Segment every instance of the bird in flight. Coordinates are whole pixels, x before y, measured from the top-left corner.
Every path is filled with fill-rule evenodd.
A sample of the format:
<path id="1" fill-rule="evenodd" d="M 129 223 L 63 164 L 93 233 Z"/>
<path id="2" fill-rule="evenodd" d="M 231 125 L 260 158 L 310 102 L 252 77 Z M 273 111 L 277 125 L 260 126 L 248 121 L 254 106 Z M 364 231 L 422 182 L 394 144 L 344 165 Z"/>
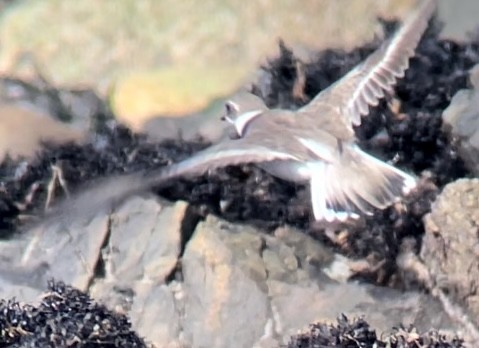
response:
<path id="1" fill-rule="evenodd" d="M 126 175 L 121 179 L 103 187 L 104 199 L 117 200 L 146 189 L 152 186 L 166 185 L 172 178 L 198 176 L 208 171 L 227 166 L 253 163 L 274 176 L 293 182 L 309 184 L 313 214 L 316 221 L 341 222 L 358 218 L 363 214 L 372 214 L 375 209 L 384 209 L 415 188 L 416 178 L 362 151 L 356 143 L 354 127 L 360 125 L 362 116 L 368 115 L 370 106 L 376 106 L 386 93 L 390 93 L 398 79 L 403 77 L 418 44 L 436 8 L 436 0 L 424 0 L 407 19 L 391 39 L 385 42 L 365 60 L 332 85 L 321 92 L 305 106 L 297 110 L 269 109 L 260 98 L 248 93 L 241 93 L 226 103 L 224 119 L 228 124 L 229 135 L 219 142 L 183 161 L 161 168 L 144 176 Z M 75 197 L 69 205 L 75 204 Z M 88 202 L 84 192 L 83 199 Z"/>

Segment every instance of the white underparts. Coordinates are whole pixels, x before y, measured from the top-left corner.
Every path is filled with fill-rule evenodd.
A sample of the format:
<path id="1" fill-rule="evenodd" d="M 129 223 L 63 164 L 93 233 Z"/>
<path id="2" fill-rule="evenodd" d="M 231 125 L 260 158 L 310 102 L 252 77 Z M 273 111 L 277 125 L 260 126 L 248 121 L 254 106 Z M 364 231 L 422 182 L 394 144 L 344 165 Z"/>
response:
<path id="1" fill-rule="evenodd" d="M 358 213 L 372 215 L 375 209 L 383 209 L 397 201 L 403 196 L 408 194 L 417 186 L 416 178 L 362 151 L 357 146 L 350 146 L 344 158 L 340 158 L 334 163 L 329 163 L 321 160 L 308 162 L 307 166 L 309 170 L 312 208 L 316 220 L 322 220 L 327 222 L 342 221 L 359 218 Z"/>
<path id="2" fill-rule="evenodd" d="M 327 185 L 330 178 L 328 178 L 327 167 L 329 164 L 322 162 L 315 162 L 309 164 L 311 171 L 311 176 L 310 185 L 313 214 L 316 220 L 330 222 L 339 221 L 343 222 L 349 219 L 358 219 L 359 215 L 353 212 L 343 211 L 337 211 L 328 207 L 327 203 L 330 199 Z"/>
<path id="3" fill-rule="evenodd" d="M 311 174 L 309 166 L 303 162 L 298 160 L 278 160 L 274 161 L 270 161 L 258 164 L 259 167 L 273 175 L 284 180 L 293 182 L 298 183 L 306 183 L 311 179 Z"/>

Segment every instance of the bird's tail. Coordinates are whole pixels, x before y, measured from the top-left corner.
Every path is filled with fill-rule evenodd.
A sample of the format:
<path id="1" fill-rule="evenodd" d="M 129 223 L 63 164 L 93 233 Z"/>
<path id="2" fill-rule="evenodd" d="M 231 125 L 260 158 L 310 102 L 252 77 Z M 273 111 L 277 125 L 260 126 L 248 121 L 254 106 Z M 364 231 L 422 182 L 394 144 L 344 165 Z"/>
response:
<path id="1" fill-rule="evenodd" d="M 412 176 L 362 151 L 358 147 L 354 147 L 343 154 L 342 159 L 337 163 L 316 162 L 312 164 L 311 187 L 311 195 L 313 211 L 316 220 L 330 222 L 342 222 L 352 219 L 358 219 L 360 213 L 372 215 L 374 208 L 383 209 L 395 202 L 415 188 L 417 180 Z"/>

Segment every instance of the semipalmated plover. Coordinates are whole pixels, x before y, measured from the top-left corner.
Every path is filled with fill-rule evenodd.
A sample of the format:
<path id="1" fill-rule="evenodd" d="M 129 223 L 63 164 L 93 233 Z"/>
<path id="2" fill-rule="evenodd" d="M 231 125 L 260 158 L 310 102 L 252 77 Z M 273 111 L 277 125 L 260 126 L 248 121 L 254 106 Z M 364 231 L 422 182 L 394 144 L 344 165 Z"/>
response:
<path id="1" fill-rule="evenodd" d="M 121 181 L 102 188 L 106 198 L 117 200 L 152 186 L 163 185 L 173 178 L 201 175 L 210 170 L 226 166 L 253 163 L 273 175 L 288 181 L 309 184 L 314 218 L 318 221 L 335 222 L 358 218 L 362 214 L 371 214 L 374 208 L 384 209 L 411 191 L 416 185 L 416 178 L 362 151 L 356 143 L 354 127 L 361 123 L 361 117 L 368 114 L 370 106 L 376 105 L 404 74 L 419 42 L 436 8 L 436 0 L 425 0 L 405 21 L 396 34 L 382 45 L 364 61 L 331 86 L 321 92 L 305 106 L 295 111 L 268 108 L 260 98 L 248 93 L 242 93 L 226 103 L 224 119 L 229 125 L 229 135 L 218 143 L 188 158 L 137 178 L 133 175 L 123 177 L 124 185 Z"/>

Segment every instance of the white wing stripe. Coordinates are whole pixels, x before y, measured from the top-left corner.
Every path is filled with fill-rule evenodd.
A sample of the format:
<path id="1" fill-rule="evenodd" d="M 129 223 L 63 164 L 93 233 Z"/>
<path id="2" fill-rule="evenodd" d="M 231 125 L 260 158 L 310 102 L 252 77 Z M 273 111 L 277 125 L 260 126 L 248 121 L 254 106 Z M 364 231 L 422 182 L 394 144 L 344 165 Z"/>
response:
<path id="1" fill-rule="evenodd" d="M 326 147 L 322 145 L 318 142 L 314 140 L 297 137 L 296 139 L 305 147 L 317 156 L 323 160 L 330 163 L 335 162 L 336 159 L 335 154 L 333 154 L 329 147 Z"/>

